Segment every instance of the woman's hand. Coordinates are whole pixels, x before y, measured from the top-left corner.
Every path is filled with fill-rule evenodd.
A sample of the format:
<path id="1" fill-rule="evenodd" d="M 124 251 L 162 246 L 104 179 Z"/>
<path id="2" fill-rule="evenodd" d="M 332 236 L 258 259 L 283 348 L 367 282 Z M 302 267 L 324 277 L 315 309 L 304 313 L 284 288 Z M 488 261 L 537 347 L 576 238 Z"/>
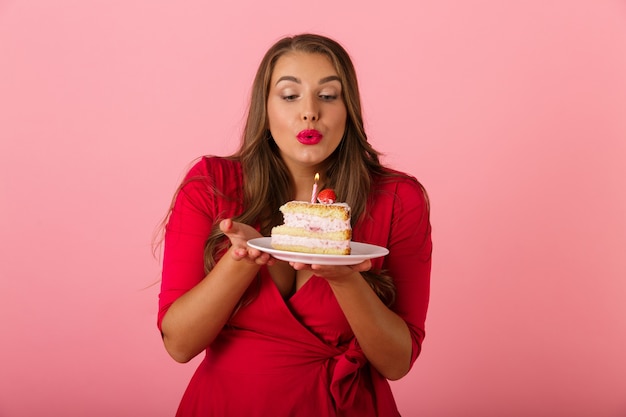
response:
<path id="1" fill-rule="evenodd" d="M 260 265 L 265 265 L 272 266 L 277 260 L 268 254 L 247 246 L 247 241 L 251 239 L 263 237 L 258 231 L 252 227 L 243 223 L 235 222 L 230 219 L 225 219 L 220 222 L 220 229 L 229 239 L 231 243 L 231 249 L 230 251 L 232 258 L 238 261 L 243 260 Z"/>
<path id="2" fill-rule="evenodd" d="M 345 266 L 337 265 L 329 265 L 309 264 L 293 262 L 289 264 L 296 270 L 309 270 L 318 276 L 327 279 L 328 281 L 339 282 L 346 279 L 356 273 L 367 271 L 372 267 L 372 262 L 368 259 L 358 264 Z"/>

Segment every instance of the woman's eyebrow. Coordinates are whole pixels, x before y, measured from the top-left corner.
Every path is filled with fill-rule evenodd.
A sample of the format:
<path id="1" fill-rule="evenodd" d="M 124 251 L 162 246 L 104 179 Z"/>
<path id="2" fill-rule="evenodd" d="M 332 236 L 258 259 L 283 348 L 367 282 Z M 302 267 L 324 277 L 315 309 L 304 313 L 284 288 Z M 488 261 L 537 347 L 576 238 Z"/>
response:
<path id="1" fill-rule="evenodd" d="M 332 81 L 339 81 L 341 84 L 341 81 L 339 77 L 335 75 L 333 75 L 321 79 L 318 83 L 319 84 L 323 84 Z"/>
<path id="2" fill-rule="evenodd" d="M 293 76 L 281 76 L 276 82 L 276 86 L 279 82 L 284 81 L 291 81 L 296 83 L 301 84 L 301 80 Z"/>
<path id="3" fill-rule="evenodd" d="M 297 77 L 291 76 L 285 75 L 287 76 L 282 76 L 277 80 L 275 85 L 282 81 L 289 81 L 294 82 L 298 84 L 301 84 L 301 80 Z M 337 81 L 341 82 L 340 78 L 336 75 L 332 75 L 332 76 L 325 77 L 321 79 L 318 83 L 319 85 L 332 81 Z"/>

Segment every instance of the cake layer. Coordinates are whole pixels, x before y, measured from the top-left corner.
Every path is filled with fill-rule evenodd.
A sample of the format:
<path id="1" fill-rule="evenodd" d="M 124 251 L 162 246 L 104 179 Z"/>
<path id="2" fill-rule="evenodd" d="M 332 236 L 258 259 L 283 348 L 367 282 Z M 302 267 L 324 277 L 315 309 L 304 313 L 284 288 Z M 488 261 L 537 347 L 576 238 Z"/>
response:
<path id="1" fill-rule="evenodd" d="M 297 237 L 289 235 L 272 235 L 272 247 L 279 250 L 321 254 L 325 254 L 350 255 L 350 241 L 327 240 L 323 239 L 303 237 Z"/>

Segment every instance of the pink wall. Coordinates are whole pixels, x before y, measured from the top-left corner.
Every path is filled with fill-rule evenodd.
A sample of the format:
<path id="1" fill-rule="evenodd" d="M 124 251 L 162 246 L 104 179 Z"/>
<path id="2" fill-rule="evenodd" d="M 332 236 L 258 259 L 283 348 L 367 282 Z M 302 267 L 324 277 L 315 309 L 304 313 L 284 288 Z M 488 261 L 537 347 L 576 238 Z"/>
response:
<path id="1" fill-rule="evenodd" d="M 263 51 L 280 35 L 313 30 L 339 38 L 352 53 L 359 72 L 371 142 L 387 154 L 386 161 L 419 177 L 430 191 L 435 244 L 432 302 L 424 351 L 410 376 L 392 385 L 405 417 L 626 416 L 626 108 L 626 4 L 622 1 L 568 0 L 516 2 L 462 0 L 368 2 L 324 0 L 309 4 L 282 0 L 231 2 L 215 8 L 212 2 L 0 0 L 0 388 L 0 416 L 171 416 L 195 364 L 177 365 L 164 353 L 155 324 L 158 264 L 150 255 L 150 237 L 189 161 L 204 153 L 224 154 L 234 150 L 252 76 Z"/>

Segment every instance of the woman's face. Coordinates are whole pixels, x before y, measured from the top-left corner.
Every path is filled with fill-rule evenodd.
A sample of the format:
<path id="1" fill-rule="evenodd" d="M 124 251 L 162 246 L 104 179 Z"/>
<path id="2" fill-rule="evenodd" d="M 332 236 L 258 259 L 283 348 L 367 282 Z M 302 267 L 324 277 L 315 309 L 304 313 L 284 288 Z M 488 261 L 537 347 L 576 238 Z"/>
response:
<path id="1" fill-rule="evenodd" d="M 277 61 L 272 75 L 267 105 L 269 128 L 273 137 L 288 168 L 293 172 L 304 169 L 315 168 L 328 158 L 338 146 L 343 136 L 346 126 L 347 111 L 342 96 L 342 85 L 332 63 L 325 55 L 312 53 L 292 52 L 280 57 Z"/>

